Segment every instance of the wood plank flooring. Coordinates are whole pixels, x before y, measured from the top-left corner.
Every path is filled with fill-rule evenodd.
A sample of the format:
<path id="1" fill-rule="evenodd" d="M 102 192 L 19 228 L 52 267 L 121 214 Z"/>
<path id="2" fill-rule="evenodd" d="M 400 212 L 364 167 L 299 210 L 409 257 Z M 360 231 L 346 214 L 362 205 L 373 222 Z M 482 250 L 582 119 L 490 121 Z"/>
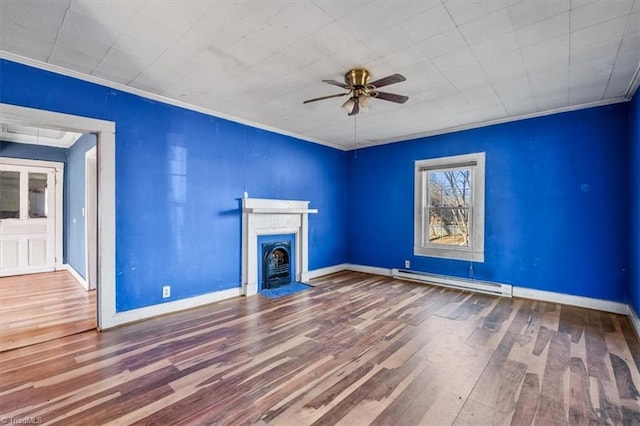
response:
<path id="1" fill-rule="evenodd" d="M 640 345 L 625 316 L 529 300 L 500 298 L 345 271 L 313 281 L 315 288 L 275 300 L 259 296 L 239 298 L 103 332 L 91 331 L 0 354 L 0 418 L 40 418 L 45 424 L 230 425 L 259 424 L 282 425 L 495 425 L 640 424 Z"/>
<path id="2" fill-rule="evenodd" d="M 96 298 L 95 291 L 86 291 L 67 270 L 54 272 L 0 278 L 0 352 L 50 340 L 96 328 Z"/>

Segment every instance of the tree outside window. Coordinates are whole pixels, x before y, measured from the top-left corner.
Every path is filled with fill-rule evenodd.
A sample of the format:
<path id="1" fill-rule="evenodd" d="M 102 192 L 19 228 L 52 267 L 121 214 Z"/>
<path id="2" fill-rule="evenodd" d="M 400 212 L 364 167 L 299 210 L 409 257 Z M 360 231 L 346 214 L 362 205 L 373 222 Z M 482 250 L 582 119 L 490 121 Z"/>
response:
<path id="1" fill-rule="evenodd" d="M 463 246 L 470 246 L 470 233 L 471 201 L 471 172 L 469 168 L 458 169 L 429 172 L 428 182 L 429 188 L 429 200 L 425 214 L 430 219 L 426 237 L 430 243 Z"/>

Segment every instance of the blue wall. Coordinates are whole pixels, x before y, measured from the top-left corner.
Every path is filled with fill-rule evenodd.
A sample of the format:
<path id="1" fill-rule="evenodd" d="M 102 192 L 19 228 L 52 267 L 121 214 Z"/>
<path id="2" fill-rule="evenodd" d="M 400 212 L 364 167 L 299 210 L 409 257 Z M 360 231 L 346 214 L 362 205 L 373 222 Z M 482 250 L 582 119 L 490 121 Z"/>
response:
<path id="1" fill-rule="evenodd" d="M 309 218 L 309 269 L 316 269 L 345 262 L 345 208 L 346 154 L 340 151 L 165 104 L 79 80 L 8 61 L 2 60 L 0 64 L 0 102 L 114 121 L 116 127 L 116 310 L 122 311 L 240 286 L 241 228 L 240 198 L 245 190 L 252 197 L 311 200 L 310 207 L 319 209 L 319 213 Z M 171 299 L 161 299 L 161 286 L 172 285 Z"/>
<path id="2" fill-rule="evenodd" d="M 0 157 L 26 159 L 46 161 L 50 161 L 66 163 L 67 159 L 67 150 L 64 148 L 17 143 L 5 141 L 0 141 Z"/>
<path id="3" fill-rule="evenodd" d="M 411 260 L 412 269 L 429 272 L 501 282 L 537 289 L 618 301 L 627 301 L 629 226 L 627 103 L 577 111 L 359 150 L 348 154 L 348 216 L 347 223 L 348 259 L 351 263 L 389 268 L 403 268 L 405 259 Z M 477 263 L 413 256 L 414 160 L 486 151 L 485 246 L 485 263 Z"/>
<path id="4" fill-rule="evenodd" d="M 637 92 L 631 103 L 629 110 L 629 128 L 630 132 L 629 136 L 631 153 L 630 156 L 631 184 L 629 190 L 631 202 L 631 217 L 629 237 L 631 246 L 630 255 L 631 278 L 630 279 L 630 304 L 636 313 L 640 312 L 640 96 Z"/>
<path id="5" fill-rule="evenodd" d="M 77 140 L 75 144 L 68 150 L 68 158 L 65 173 L 65 213 L 64 231 L 65 262 L 72 266 L 82 277 L 86 279 L 85 217 L 83 213 L 85 206 L 86 191 L 85 186 L 85 153 L 96 145 L 97 137 L 93 134 L 85 134 Z"/>
<path id="6" fill-rule="evenodd" d="M 116 121 L 116 307 L 120 311 L 161 303 L 161 286 L 171 284 L 173 300 L 240 286 L 241 195 L 245 190 L 252 197 L 306 199 L 321 213 L 310 216 L 310 270 L 347 262 L 378 267 L 402 267 L 406 258 L 412 261 L 412 269 L 510 283 L 518 286 L 625 302 L 631 297 L 635 307 L 640 306 L 640 271 L 628 269 L 639 260 L 640 252 L 628 235 L 631 226 L 635 236 L 640 228 L 638 190 L 629 202 L 629 179 L 639 188 L 640 143 L 638 139 L 638 102 L 595 108 L 364 149 L 347 153 L 157 102 L 87 82 L 3 60 L 0 64 L 0 102 Z M 486 188 L 485 263 L 474 263 L 413 256 L 413 164 L 414 160 L 486 151 Z"/>

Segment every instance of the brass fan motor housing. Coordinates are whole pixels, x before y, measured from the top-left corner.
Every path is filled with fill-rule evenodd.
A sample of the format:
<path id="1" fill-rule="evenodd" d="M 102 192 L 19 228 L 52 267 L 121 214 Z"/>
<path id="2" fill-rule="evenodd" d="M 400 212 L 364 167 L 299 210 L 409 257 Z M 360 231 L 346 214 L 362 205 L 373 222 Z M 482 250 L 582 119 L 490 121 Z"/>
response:
<path id="1" fill-rule="evenodd" d="M 369 78 L 370 74 L 366 69 L 352 69 L 345 74 L 345 83 L 349 86 L 355 88 L 365 87 L 368 83 Z"/>

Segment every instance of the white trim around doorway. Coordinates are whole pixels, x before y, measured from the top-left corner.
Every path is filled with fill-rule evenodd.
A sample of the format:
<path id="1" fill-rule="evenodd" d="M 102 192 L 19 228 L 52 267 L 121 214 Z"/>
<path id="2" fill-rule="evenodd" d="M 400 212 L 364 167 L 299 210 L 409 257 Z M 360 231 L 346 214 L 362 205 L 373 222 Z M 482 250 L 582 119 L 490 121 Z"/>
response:
<path id="1" fill-rule="evenodd" d="M 93 133 L 97 135 L 98 157 L 98 283 L 97 288 L 98 310 L 98 328 L 103 329 L 111 328 L 125 322 L 126 318 L 119 320 L 116 314 L 115 291 L 115 122 L 84 117 L 0 103 L 0 122 L 26 125 L 85 133 Z"/>

